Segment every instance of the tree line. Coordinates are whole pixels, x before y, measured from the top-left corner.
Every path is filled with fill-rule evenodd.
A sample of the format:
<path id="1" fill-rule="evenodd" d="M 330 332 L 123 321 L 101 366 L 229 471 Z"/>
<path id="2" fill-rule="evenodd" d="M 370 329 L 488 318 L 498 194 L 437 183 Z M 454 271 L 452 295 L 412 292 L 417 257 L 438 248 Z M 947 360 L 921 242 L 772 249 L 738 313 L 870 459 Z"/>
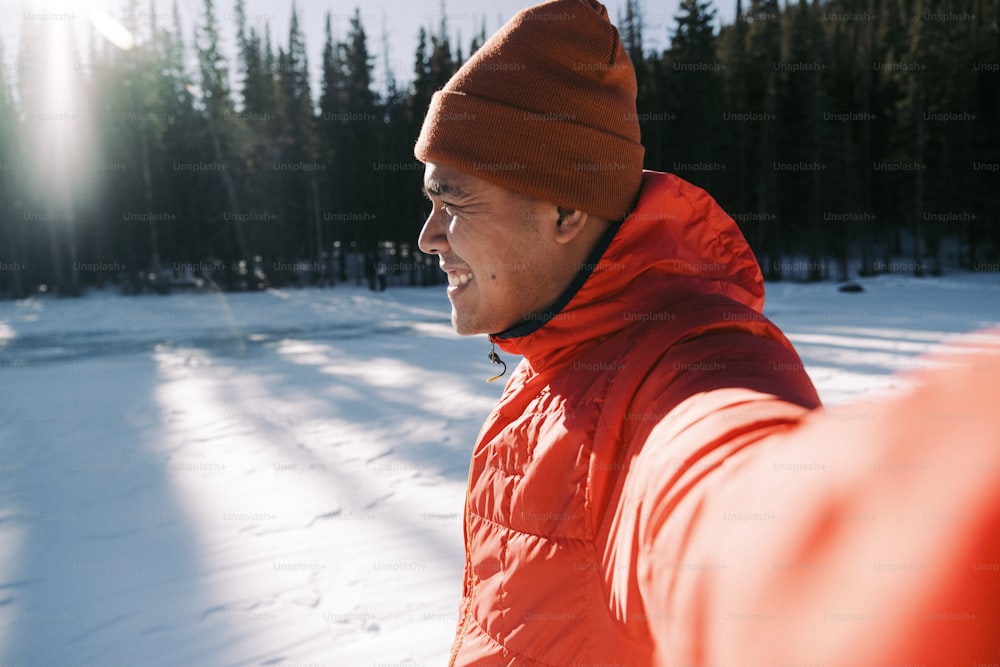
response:
<path id="1" fill-rule="evenodd" d="M 420 192 L 422 168 L 411 150 L 431 96 L 466 59 L 443 14 L 439 25 L 420 27 L 410 80 L 402 85 L 387 66 L 383 89 L 375 90 L 373 52 L 357 9 L 344 36 L 336 39 L 327 13 L 318 91 L 312 89 L 304 35 L 293 3 L 287 36 L 248 25 L 243 0 L 234 2 L 236 50 L 231 63 L 221 49 L 215 0 L 204 0 L 195 33 L 185 38 L 175 4 L 169 21 L 129 0 L 121 22 L 133 42 L 120 49 L 95 36 L 85 46 L 51 33 L 51 23 L 24 16 L 19 49 L 0 76 L 0 295 L 17 298 L 43 290 L 76 295 L 92 285 L 116 284 L 131 292 L 211 285 L 231 290 L 298 284 L 334 284 L 374 276 L 377 265 L 410 285 L 437 283 L 436 262 L 418 252 L 414 243 L 427 208 Z M 646 25 L 640 0 L 629 0 L 616 20 L 639 78 L 638 112 L 648 168 L 673 172 L 709 190 L 740 225 L 769 279 L 823 280 L 890 272 L 941 274 L 952 255 L 967 270 L 996 270 L 1000 252 L 1000 122 L 1000 39 L 997 0 L 805 0 L 780 6 L 777 0 L 737 0 L 734 22 L 719 26 L 710 0 L 682 0 L 663 51 L 643 47 Z M 466 46 L 469 56 L 485 41 L 485 28 Z"/>

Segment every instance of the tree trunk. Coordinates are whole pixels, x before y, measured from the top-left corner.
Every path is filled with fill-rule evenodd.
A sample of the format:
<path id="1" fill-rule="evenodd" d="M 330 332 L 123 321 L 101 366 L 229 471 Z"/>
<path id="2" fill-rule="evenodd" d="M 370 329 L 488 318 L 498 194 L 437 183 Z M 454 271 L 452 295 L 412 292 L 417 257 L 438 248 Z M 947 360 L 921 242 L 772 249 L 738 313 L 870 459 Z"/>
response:
<path id="1" fill-rule="evenodd" d="M 156 216 L 152 215 L 153 199 L 153 189 L 149 158 L 148 141 L 145 124 L 140 129 L 140 152 L 142 167 L 143 188 L 144 200 L 146 207 L 146 212 L 149 216 L 149 233 L 151 256 L 152 270 L 156 277 L 160 278 L 162 266 L 159 248 L 159 241 L 157 225 L 155 220 Z"/>
<path id="2" fill-rule="evenodd" d="M 915 124 L 916 128 L 914 184 L 914 206 L 912 222 L 913 262 L 913 275 L 919 277 L 924 276 L 922 247 L 923 239 L 922 221 L 924 213 L 924 164 L 925 150 L 924 89 L 923 77 L 921 73 L 916 73 L 916 95 Z"/>

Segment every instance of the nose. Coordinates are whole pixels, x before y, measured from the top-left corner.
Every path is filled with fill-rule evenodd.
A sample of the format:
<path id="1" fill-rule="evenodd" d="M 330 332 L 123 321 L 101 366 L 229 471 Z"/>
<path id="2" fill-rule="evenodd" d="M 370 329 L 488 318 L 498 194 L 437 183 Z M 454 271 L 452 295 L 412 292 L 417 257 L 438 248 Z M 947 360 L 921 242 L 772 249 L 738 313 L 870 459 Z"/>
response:
<path id="1" fill-rule="evenodd" d="M 418 239 L 418 247 L 423 253 L 442 255 L 446 253 L 450 247 L 447 240 L 445 220 L 447 216 L 443 210 L 439 210 L 435 205 L 426 219 Z"/>

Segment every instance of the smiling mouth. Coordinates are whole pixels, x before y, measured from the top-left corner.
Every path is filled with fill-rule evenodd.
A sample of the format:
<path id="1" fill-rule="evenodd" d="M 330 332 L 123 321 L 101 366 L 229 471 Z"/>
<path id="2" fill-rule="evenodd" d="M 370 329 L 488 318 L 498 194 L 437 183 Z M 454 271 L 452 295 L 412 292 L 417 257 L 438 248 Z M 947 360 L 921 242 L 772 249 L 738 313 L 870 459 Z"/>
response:
<path id="1" fill-rule="evenodd" d="M 461 273 L 453 272 L 447 274 L 449 287 L 461 287 L 466 285 L 473 280 L 473 275 L 470 273 Z"/>

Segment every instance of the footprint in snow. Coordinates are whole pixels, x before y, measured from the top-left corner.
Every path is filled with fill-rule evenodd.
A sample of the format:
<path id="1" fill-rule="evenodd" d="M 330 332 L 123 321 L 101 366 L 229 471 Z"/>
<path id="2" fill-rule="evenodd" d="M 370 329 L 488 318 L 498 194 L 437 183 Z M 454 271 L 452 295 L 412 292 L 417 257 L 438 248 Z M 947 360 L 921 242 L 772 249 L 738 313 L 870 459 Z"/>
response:
<path id="1" fill-rule="evenodd" d="M 316 516 L 307 524 L 307 528 L 311 527 L 318 522 L 333 519 L 341 515 L 343 510 L 337 508 L 336 510 L 319 515 Z"/>
<path id="2" fill-rule="evenodd" d="M 365 510 L 369 510 L 373 509 L 385 501 L 391 498 L 395 495 L 395 491 L 390 491 L 390 492 L 373 500 L 364 507 Z"/>

